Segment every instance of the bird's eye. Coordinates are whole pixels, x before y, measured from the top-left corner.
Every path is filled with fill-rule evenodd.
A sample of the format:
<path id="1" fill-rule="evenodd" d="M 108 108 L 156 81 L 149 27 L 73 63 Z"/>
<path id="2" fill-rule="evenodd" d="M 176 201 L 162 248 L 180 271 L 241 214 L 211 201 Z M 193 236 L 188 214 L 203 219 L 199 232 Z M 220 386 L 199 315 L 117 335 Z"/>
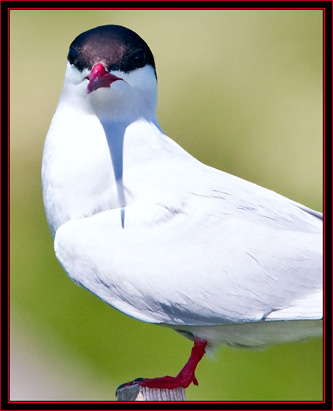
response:
<path id="1" fill-rule="evenodd" d="M 70 48 L 69 51 L 67 58 L 69 62 L 71 65 L 75 64 L 75 63 L 77 60 L 78 54 L 76 50 L 72 48 Z"/>
<path id="2" fill-rule="evenodd" d="M 137 51 L 132 57 L 133 60 L 136 67 L 142 67 L 146 64 L 146 60 L 147 58 L 146 53 L 142 51 Z"/>

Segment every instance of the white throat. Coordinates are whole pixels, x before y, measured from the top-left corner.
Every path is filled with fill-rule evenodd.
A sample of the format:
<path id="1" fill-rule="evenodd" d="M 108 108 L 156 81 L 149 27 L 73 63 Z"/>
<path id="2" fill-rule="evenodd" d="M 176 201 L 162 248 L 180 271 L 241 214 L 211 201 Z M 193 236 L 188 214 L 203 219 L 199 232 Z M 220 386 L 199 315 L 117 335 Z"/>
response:
<path id="1" fill-rule="evenodd" d="M 74 97 L 68 95 L 68 87 L 62 94 L 45 142 L 42 169 L 42 176 L 43 194 L 47 217 L 53 236 L 58 228 L 65 222 L 70 219 L 80 218 L 110 209 L 125 207 L 131 195 L 130 190 L 124 186 L 124 164 L 134 166 L 144 154 L 148 157 L 151 149 L 150 144 L 154 147 L 153 139 L 158 139 L 162 134 L 158 125 L 155 113 L 155 107 L 153 103 L 140 103 L 138 91 L 133 92 L 133 87 L 127 84 L 127 97 L 134 96 L 127 108 L 127 115 L 120 118 L 109 108 L 115 105 L 113 98 L 119 90 L 115 86 L 123 81 L 118 81 L 109 89 L 100 89 L 92 93 L 90 104 L 72 105 Z M 156 94 L 156 81 L 150 92 Z M 144 69 L 137 77 L 145 77 Z M 85 97 L 85 103 L 89 103 L 89 96 Z M 124 96 L 120 103 L 125 105 Z M 119 86 L 124 88 L 124 83 Z"/>

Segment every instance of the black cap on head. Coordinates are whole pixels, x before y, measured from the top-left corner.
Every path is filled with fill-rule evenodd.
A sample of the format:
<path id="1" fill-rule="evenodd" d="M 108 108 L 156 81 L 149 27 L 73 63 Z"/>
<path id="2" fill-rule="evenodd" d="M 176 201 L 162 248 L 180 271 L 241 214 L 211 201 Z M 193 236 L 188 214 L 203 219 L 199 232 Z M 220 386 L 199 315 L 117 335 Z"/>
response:
<path id="1" fill-rule="evenodd" d="M 145 41 L 133 31 L 122 26 L 116 25 L 100 26 L 82 33 L 71 43 L 68 55 L 68 61 L 81 71 L 86 68 L 90 70 L 97 64 L 101 62 L 108 71 L 120 70 L 127 73 L 146 65 L 151 65 L 156 73 L 154 58 L 152 53 Z"/>

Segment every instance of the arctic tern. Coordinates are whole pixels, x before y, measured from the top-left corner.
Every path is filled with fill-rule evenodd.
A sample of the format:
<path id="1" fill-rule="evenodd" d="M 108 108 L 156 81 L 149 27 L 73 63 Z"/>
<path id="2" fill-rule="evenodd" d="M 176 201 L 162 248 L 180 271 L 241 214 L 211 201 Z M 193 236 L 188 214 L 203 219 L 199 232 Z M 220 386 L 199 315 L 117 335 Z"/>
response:
<path id="1" fill-rule="evenodd" d="M 56 256 L 71 279 L 120 311 L 139 320 L 166 326 L 193 340 L 194 344 L 189 361 L 176 377 L 146 378 L 135 381 L 141 385 L 160 388 L 186 387 L 192 382 L 196 385 L 195 368 L 206 351 L 223 343 L 239 347 L 255 348 L 322 335 L 322 214 L 265 188 L 205 165 L 198 161 L 162 132 L 156 117 L 157 95 L 157 74 L 153 55 L 147 44 L 134 32 L 119 25 L 105 25 L 81 33 L 70 45 L 63 89 L 45 141 L 42 165 L 43 198 L 48 222 L 53 237 Z"/>

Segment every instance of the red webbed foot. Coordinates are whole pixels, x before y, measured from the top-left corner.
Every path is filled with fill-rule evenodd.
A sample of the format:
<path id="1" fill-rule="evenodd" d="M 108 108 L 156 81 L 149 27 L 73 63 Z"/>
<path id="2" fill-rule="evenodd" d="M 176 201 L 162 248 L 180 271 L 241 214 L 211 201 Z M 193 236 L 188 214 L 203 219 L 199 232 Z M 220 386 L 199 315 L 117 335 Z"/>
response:
<path id="1" fill-rule="evenodd" d="M 130 382 L 121 385 L 117 390 L 121 389 L 128 386 L 136 385 L 136 384 L 150 388 L 163 389 L 174 389 L 178 387 L 186 388 L 193 382 L 194 385 L 198 385 L 198 382 L 195 376 L 195 370 L 199 362 L 204 355 L 207 342 L 198 338 L 195 338 L 194 345 L 192 349 L 191 354 L 189 359 L 183 368 L 180 372 L 176 377 L 167 376 L 155 378 L 138 378 Z"/>

